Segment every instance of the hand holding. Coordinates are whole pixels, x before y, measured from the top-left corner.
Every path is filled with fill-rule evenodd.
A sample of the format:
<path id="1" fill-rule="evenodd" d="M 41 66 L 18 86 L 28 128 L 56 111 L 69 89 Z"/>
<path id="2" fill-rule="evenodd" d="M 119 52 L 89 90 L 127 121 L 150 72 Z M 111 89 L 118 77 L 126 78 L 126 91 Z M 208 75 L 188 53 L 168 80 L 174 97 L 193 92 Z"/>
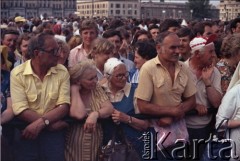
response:
<path id="1" fill-rule="evenodd" d="M 129 116 L 126 114 L 117 110 L 114 110 L 112 114 L 112 118 L 115 123 L 120 124 L 118 123 L 123 122 L 127 123 L 128 119 Z"/>
<path id="2" fill-rule="evenodd" d="M 37 120 L 28 125 L 23 131 L 22 133 L 22 137 L 26 139 L 32 139 L 30 140 L 36 139 L 39 134 L 44 128 L 46 126 L 43 121 L 41 117 L 40 119 Z"/>
<path id="3" fill-rule="evenodd" d="M 171 125 L 172 121 L 173 123 L 173 118 L 171 117 L 162 117 L 164 118 L 160 118 L 157 122 L 157 125 L 160 126 L 167 126 Z"/>
<path id="4" fill-rule="evenodd" d="M 84 125 L 84 131 L 89 132 L 90 133 L 95 131 L 96 127 L 97 120 L 99 116 L 98 117 L 98 112 L 94 111 L 95 112 L 91 112 L 90 114 L 87 118 Z"/>
<path id="5" fill-rule="evenodd" d="M 206 107 L 203 105 L 197 104 L 196 109 L 198 111 L 198 115 L 203 116 L 207 114 L 208 112 L 207 107 Z"/>

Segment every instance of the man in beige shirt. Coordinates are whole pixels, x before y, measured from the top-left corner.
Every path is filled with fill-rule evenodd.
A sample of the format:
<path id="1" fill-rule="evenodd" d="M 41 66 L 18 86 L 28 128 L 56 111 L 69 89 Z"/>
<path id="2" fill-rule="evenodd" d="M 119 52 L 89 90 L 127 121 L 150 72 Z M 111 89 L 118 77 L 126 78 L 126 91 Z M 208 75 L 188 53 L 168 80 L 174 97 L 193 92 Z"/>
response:
<path id="1" fill-rule="evenodd" d="M 157 125 L 161 127 L 168 126 L 184 117 L 185 113 L 195 106 L 195 97 L 196 89 L 191 79 L 189 79 L 189 72 L 186 66 L 182 63 L 178 61 L 179 55 L 180 40 L 176 34 L 168 32 L 160 33 L 156 40 L 157 44 L 156 46 L 158 55 L 155 59 L 150 60 L 143 65 L 140 71 L 139 82 L 138 87 L 135 94 L 136 102 L 139 109 L 140 113 L 158 116 L 160 118 L 157 122 Z M 160 153 L 157 159 L 162 160 L 167 160 Z"/>

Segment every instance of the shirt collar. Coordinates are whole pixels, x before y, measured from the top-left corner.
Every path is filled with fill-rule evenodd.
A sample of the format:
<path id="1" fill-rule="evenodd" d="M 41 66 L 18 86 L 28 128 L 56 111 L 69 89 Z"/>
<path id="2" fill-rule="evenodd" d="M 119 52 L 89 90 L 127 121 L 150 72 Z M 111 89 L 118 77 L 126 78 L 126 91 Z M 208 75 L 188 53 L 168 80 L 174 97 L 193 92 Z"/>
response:
<path id="1" fill-rule="evenodd" d="M 153 60 L 156 65 L 160 65 L 160 66 L 165 68 L 162 64 L 158 56 L 158 55 L 154 58 L 153 59 Z M 176 64 L 176 69 L 181 68 L 182 67 L 182 63 L 180 63 L 179 60 Z"/>
<path id="2" fill-rule="evenodd" d="M 28 60 L 24 63 L 26 63 L 25 69 L 24 70 L 23 75 L 36 75 L 33 70 L 31 66 L 31 60 Z M 48 71 L 46 75 L 51 75 L 51 73 L 57 73 L 56 68 L 57 67 L 51 67 Z"/>
<path id="3" fill-rule="evenodd" d="M 83 44 L 81 44 L 76 47 L 78 49 L 83 49 Z"/>
<path id="4" fill-rule="evenodd" d="M 131 84 L 127 82 L 126 83 L 126 84 L 123 89 L 122 89 L 117 92 L 121 91 L 119 92 L 123 92 L 126 97 L 128 97 L 130 93 L 131 88 Z M 111 90 L 110 90 L 108 81 L 101 86 L 105 89 L 106 93 L 108 93 L 112 94 Z"/>

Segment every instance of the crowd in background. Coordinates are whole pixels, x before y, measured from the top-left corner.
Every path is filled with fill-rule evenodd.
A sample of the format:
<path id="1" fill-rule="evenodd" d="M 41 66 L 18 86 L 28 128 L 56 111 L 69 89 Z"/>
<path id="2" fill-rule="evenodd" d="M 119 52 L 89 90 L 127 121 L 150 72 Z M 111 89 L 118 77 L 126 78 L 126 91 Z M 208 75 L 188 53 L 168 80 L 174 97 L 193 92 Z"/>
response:
<path id="1" fill-rule="evenodd" d="M 236 154 L 240 155 L 240 105 L 239 80 L 240 65 L 238 65 L 240 58 L 240 17 L 227 22 L 217 21 L 191 21 L 171 19 L 160 20 L 156 19 L 137 20 L 133 19 L 112 19 L 48 18 L 44 19 L 36 18 L 28 19 L 18 16 L 12 19 L 1 19 L 1 89 L 2 161 L 12 160 L 27 161 L 39 160 L 58 161 L 62 160 L 73 161 L 97 161 L 100 148 L 111 140 L 115 127 L 122 128 L 126 136 L 141 157 L 144 150 L 143 140 L 138 139 L 146 132 L 162 131 L 166 127 L 176 126 L 185 129 L 189 137 L 185 138 L 193 146 L 193 139 L 207 139 L 217 125 L 225 118 L 229 119 L 227 126 L 231 131 L 230 138 L 236 142 Z M 157 153 L 158 160 L 167 160 L 162 154 Z M 203 145 L 198 154 L 200 159 L 205 147 Z M 138 118 L 138 113 L 145 114 L 145 118 Z M 170 145 L 168 149 L 174 149 L 176 145 Z M 237 160 L 231 157 L 231 161 Z"/>

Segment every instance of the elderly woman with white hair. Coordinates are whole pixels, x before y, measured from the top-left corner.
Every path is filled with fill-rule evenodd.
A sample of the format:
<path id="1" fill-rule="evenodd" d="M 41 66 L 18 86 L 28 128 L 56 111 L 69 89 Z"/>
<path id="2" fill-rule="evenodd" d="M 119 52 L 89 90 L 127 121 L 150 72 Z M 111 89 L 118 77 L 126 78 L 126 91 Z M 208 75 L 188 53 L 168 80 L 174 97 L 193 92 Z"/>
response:
<path id="1" fill-rule="evenodd" d="M 109 117 L 113 112 L 113 108 L 107 96 L 101 87 L 97 82 L 97 71 L 95 66 L 92 60 L 85 60 L 73 66 L 69 71 L 70 75 L 71 87 L 71 99 L 70 116 L 78 120 L 84 120 L 82 123 L 80 122 L 73 124 L 70 128 L 67 135 L 66 142 L 65 153 L 65 157 L 66 161 L 96 161 L 98 151 L 102 144 L 103 133 L 102 132 L 102 127 L 98 119 L 103 118 Z"/>
<path id="2" fill-rule="evenodd" d="M 116 58 L 109 58 L 104 66 L 104 72 L 108 80 L 105 84 L 102 85 L 111 102 L 114 107 L 114 111 L 112 114 L 112 119 L 114 123 L 118 124 L 123 130 L 127 138 L 133 145 L 140 155 L 143 149 L 142 141 L 137 138 L 141 137 L 144 130 L 148 129 L 150 123 L 146 120 L 141 120 L 132 116 L 135 114 L 133 101 L 135 89 L 136 87 L 127 82 L 129 74 L 125 65 L 125 64 Z M 111 138 L 112 134 L 111 134 L 114 124 L 108 122 L 104 129 L 104 138 L 106 144 Z"/>

